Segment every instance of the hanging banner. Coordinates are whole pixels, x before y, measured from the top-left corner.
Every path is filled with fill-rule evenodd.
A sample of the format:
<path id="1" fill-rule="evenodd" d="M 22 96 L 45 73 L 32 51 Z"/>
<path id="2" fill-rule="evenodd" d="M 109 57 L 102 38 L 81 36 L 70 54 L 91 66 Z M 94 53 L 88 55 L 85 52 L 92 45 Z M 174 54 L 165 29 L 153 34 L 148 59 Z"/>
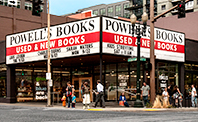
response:
<path id="1" fill-rule="evenodd" d="M 103 29 L 103 53 L 119 55 L 136 57 L 137 55 L 137 36 L 135 33 L 133 38 L 132 36 L 132 25 L 130 22 L 119 20 L 113 18 L 103 17 L 102 21 Z M 154 41 L 155 47 L 155 51 L 156 59 L 166 60 L 173 61 L 184 62 L 185 60 L 185 34 L 183 33 L 168 30 L 157 28 L 155 28 L 154 31 L 155 43 Z M 150 58 L 150 28 L 151 27 L 147 26 L 146 31 L 146 36 L 141 35 L 141 41 L 140 39 L 141 44 L 140 53 L 141 57 Z M 135 28 L 136 30 L 136 26 L 139 26 L 136 23 Z M 144 27 L 140 24 L 140 28 Z"/>
<path id="2" fill-rule="evenodd" d="M 99 23 L 100 17 L 94 17 L 96 18 L 91 18 L 84 20 L 68 23 L 54 26 L 50 27 L 50 46 L 51 52 L 50 50 L 51 56 L 50 54 L 51 59 L 84 55 L 99 53 Z M 47 58 L 48 41 L 47 40 L 47 28 L 40 28 L 42 29 L 38 29 L 20 33 L 10 35 L 6 36 L 6 64 L 11 64 L 27 62 L 33 61 L 46 60 Z"/>

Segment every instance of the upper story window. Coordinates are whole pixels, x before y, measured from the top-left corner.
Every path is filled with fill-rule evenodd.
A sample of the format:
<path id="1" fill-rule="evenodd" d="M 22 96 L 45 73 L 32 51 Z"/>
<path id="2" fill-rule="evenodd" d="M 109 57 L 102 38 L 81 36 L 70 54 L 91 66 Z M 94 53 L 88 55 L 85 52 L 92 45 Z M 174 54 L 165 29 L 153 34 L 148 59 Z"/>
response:
<path id="1" fill-rule="evenodd" d="M 8 6 L 8 0 L 0 0 L 0 5 L 7 6 Z"/>
<path id="2" fill-rule="evenodd" d="M 21 6 L 21 1 L 18 0 L 17 4 L 17 8 L 20 8 Z"/>
<path id="3" fill-rule="evenodd" d="M 32 10 L 32 2 L 25 2 L 25 9 L 28 10 Z"/>
<path id="4" fill-rule="evenodd" d="M 114 15 L 118 16 L 121 16 L 121 5 L 116 5 L 116 14 Z"/>
<path id="5" fill-rule="evenodd" d="M 97 15 L 96 16 L 98 15 L 98 10 L 93 10 L 93 15 Z"/>
<path id="6" fill-rule="evenodd" d="M 40 8 L 42 12 L 44 7 L 43 5 L 39 6 L 42 8 Z"/>
<path id="7" fill-rule="evenodd" d="M 162 5 L 161 8 L 161 10 L 166 10 L 166 5 Z"/>
<path id="8" fill-rule="evenodd" d="M 130 12 L 127 10 L 125 10 L 127 8 L 129 8 L 129 4 L 127 2 L 126 5 L 125 3 L 123 7 L 124 9 L 124 16 L 126 18 L 130 18 Z"/>
<path id="9" fill-rule="evenodd" d="M 108 7 L 107 10 L 107 15 L 109 16 L 113 16 L 113 7 Z"/>
<path id="10" fill-rule="evenodd" d="M 101 8 L 103 9 L 100 9 L 100 15 L 105 15 L 106 13 L 105 8 Z"/>
<path id="11" fill-rule="evenodd" d="M 0 5 L 12 7 L 15 7 L 20 8 L 21 1 L 19 0 L 17 2 L 17 6 L 9 5 L 8 4 L 8 0 L 0 0 Z"/>

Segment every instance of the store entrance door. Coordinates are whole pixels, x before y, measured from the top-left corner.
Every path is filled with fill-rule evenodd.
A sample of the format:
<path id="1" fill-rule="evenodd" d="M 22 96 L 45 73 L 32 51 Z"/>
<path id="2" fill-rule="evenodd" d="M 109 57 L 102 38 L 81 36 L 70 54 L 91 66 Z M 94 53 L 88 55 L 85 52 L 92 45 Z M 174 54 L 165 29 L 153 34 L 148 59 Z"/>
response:
<path id="1" fill-rule="evenodd" d="M 84 82 L 88 82 L 90 87 L 90 99 L 92 102 L 92 77 L 83 77 L 81 78 L 73 78 L 72 81 L 73 86 L 74 85 L 76 96 L 76 102 L 82 102 L 81 87 Z"/>

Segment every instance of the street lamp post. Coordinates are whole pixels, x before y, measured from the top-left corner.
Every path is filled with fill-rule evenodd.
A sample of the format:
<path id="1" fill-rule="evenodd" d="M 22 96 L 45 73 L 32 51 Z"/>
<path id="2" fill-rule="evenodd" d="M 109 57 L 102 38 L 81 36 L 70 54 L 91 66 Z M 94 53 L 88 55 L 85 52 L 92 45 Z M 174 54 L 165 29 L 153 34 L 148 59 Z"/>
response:
<path id="1" fill-rule="evenodd" d="M 141 101 L 140 100 L 140 80 L 141 82 L 140 73 L 140 47 L 141 41 L 140 43 L 141 35 L 145 34 L 146 28 L 146 23 L 148 19 L 148 15 L 146 13 L 145 11 L 142 16 L 143 26 L 142 30 L 141 31 L 140 24 L 139 22 L 137 27 L 136 25 L 136 29 L 134 29 L 135 27 L 135 25 L 137 18 L 133 13 L 130 18 L 132 25 L 132 35 L 133 37 L 135 32 L 137 36 L 137 74 L 136 89 L 137 89 L 136 94 L 136 100 L 134 104 L 134 107 L 143 107 L 143 105 Z"/>

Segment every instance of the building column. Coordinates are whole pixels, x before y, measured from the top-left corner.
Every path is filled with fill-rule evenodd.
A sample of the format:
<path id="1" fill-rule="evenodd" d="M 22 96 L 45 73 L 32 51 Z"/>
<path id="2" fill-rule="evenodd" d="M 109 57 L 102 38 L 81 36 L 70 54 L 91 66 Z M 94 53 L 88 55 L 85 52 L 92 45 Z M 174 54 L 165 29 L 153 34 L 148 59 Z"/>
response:
<path id="1" fill-rule="evenodd" d="M 15 66 L 13 65 L 8 65 L 7 68 L 7 94 L 6 101 L 9 103 L 16 103 L 16 92 L 17 94 L 16 90 L 17 92 L 16 86 L 17 88 L 15 78 Z"/>
<path id="2" fill-rule="evenodd" d="M 180 91 L 184 96 L 185 92 L 185 67 L 183 62 L 182 64 L 180 64 L 178 68 L 179 70 L 179 82 L 180 80 L 179 85 Z M 183 106 L 185 102 L 185 98 L 183 101 Z"/>

